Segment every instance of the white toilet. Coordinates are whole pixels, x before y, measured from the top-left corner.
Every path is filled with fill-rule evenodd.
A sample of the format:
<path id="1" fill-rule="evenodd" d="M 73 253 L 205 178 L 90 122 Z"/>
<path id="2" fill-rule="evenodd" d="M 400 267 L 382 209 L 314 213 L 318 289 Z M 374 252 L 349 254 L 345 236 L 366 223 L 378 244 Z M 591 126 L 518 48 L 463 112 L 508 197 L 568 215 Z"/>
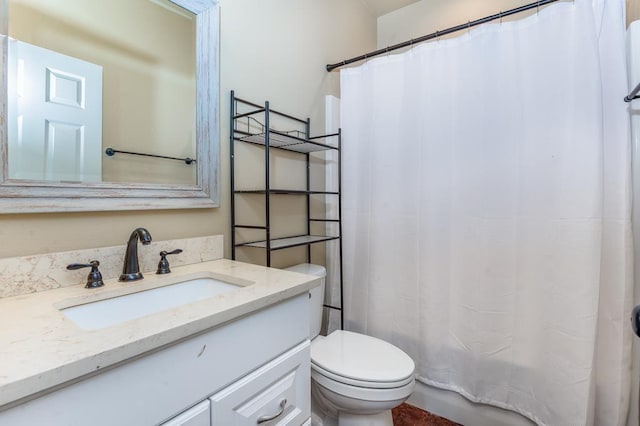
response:
<path id="1" fill-rule="evenodd" d="M 310 264 L 301 264 L 285 269 L 287 270 L 321 277 L 321 285 L 311 290 L 310 299 L 311 307 L 310 311 L 311 367 L 312 409 L 312 426 L 392 426 L 391 409 L 405 401 L 413 391 L 415 384 L 414 375 L 415 365 L 412 359 L 400 349 L 382 340 L 366 335 L 346 331 L 338 330 L 325 337 L 319 335 L 321 328 L 326 270 L 322 266 Z"/>

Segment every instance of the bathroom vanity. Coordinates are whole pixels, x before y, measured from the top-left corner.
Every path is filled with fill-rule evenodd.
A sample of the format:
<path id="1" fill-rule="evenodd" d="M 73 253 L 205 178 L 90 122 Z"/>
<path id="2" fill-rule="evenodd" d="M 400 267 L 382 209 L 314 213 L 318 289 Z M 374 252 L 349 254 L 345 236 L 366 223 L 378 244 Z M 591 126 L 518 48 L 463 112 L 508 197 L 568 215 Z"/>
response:
<path id="1" fill-rule="evenodd" d="M 46 423 L 52 425 L 252 425 L 306 425 L 310 417 L 310 364 L 308 291 L 319 283 L 314 277 L 227 260 L 217 260 L 178 267 L 168 276 L 145 274 L 145 279 L 135 283 L 120 283 L 109 279 L 103 288 L 88 290 L 81 285 L 2 299 L 0 305 L 0 425 L 29 425 Z M 236 289 L 132 319 L 119 319 L 108 325 L 93 325 L 65 316 L 65 309 L 82 304 L 89 306 L 107 299 L 145 296 L 160 288 L 167 288 L 183 281 L 203 278 L 219 280 L 234 285 Z"/>

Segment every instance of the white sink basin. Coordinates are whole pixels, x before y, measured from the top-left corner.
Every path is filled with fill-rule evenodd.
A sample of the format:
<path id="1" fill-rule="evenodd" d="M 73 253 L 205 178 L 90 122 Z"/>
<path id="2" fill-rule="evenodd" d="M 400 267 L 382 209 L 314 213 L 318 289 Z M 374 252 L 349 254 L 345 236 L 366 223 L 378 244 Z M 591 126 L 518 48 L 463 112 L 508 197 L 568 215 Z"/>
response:
<path id="1" fill-rule="evenodd" d="M 94 330 L 110 326 L 158 312 L 239 289 L 242 287 L 210 278 L 198 278 L 170 285 L 112 298 L 61 309 L 64 315 L 81 328 L 88 330 Z"/>

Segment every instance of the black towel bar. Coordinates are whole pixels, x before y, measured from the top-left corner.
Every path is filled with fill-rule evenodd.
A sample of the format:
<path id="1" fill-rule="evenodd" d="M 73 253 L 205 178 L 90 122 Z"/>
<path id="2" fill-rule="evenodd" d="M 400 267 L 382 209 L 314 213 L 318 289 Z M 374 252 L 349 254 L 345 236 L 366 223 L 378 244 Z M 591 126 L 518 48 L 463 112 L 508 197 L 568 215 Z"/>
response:
<path id="1" fill-rule="evenodd" d="M 196 162 L 196 159 L 188 158 L 182 158 L 166 156 L 151 154 L 142 153 L 127 151 L 113 149 L 112 147 L 107 147 L 104 153 L 108 156 L 113 156 L 117 153 L 121 153 L 126 154 L 143 156 L 166 159 L 177 160 L 185 162 L 185 164 L 190 165 Z"/>

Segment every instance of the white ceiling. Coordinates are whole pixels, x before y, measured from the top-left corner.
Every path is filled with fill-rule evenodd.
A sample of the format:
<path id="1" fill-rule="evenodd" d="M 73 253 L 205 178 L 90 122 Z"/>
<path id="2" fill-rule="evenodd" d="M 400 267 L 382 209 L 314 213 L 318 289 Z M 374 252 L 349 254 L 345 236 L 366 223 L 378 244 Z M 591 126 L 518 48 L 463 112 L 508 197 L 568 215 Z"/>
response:
<path id="1" fill-rule="evenodd" d="M 421 0 L 362 0 L 368 7 L 374 16 L 378 17 L 386 14 Z"/>

